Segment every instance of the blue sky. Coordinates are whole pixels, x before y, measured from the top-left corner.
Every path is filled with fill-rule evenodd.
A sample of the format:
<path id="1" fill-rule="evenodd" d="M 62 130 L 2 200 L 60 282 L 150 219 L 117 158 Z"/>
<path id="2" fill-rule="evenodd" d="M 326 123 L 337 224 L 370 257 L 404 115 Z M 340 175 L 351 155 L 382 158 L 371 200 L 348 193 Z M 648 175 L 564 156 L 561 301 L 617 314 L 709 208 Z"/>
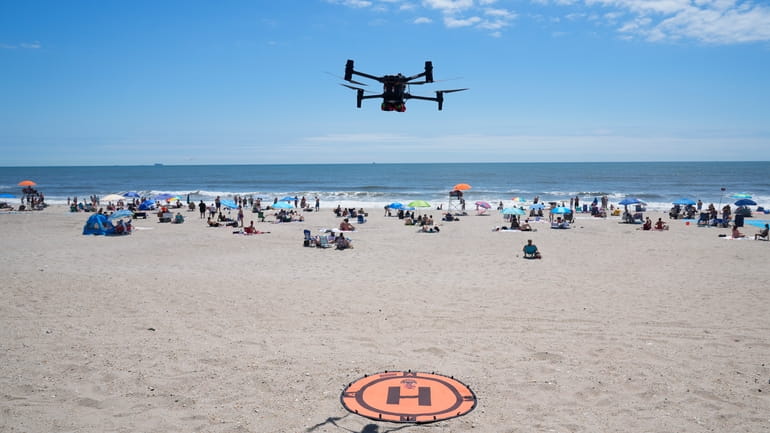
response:
<path id="1" fill-rule="evenodd" d="M 6 1 L 0 4 L 0 166 L 37 165 L 274 163 L 523 161 L 770 160 L 770 5 L 763 1 L 729 0 L 410 0 L 167 1 Z M 339 86 L 346 59 L 355 59 L 357 69 L 377 75 L 421 72 L 425 60 L 433 61 L 436 83 L 411 88 L 413 94 L 431 95 L 439 89 L 470 87 L 469 91 L 449 94 L 441 113 L 432 102 L 410 100 L 406 113 L 382 112 L 374 99 L 356 109 L 354 91 Z"/>

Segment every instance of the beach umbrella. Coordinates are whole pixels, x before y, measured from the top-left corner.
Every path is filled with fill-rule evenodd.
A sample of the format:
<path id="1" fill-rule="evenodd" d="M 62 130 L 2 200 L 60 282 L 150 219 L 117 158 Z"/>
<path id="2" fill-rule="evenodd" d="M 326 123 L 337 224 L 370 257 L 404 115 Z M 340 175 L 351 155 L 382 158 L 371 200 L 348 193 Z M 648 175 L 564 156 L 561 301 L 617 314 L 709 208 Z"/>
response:
<path id="1" fill-rule="evenodd" d="M 290 196 L 286 196 L 280 199 L 280 201 L 294 202 L 295 198 Z"/>
<path id="2" fill-rule="evenodd" d="M 404 208 L 404 205 L 402 203 L 398 202 L 394 202 L 387 205 L 388 208 L 393 209 L 400 209 Z"/>
<path id="3" fill-rule="evenodd" d="M 109 219 L 116 219 L 129 217 L 129 218 L 133 216 L 133 212 L 130 211 L 125 209 L 121 209 L 112 213 L 109 217 Z"/>
<path id="4" fill-rule="evenodd" d="M 736 193 L 731 196 L 732 198 L 741 199 L 751 199 L 752 197 L 753 196 L 747 193 Z"/>
<path id="5" fill-rule="evenodd" d="M 426 208 L 431 207 L 431 204 L 426 201 L 422 200 L 417 200 L 410 202 L 407 207 L 420 208 Z"/>
<path id="6" fill-rule="evenodd" d="M 517 202 L 522 203 L 526 201 L 524 198 L 518 197 L 513 197 L 511 200 L 515 202 Z"/>
<path id="7" fill-rule="evenodd" d="M 30 180 L 24 180 L 20 182 L 19 181 L 18 186 L 35 186 L 37 185 L 34 181 Z"/>
<path id="8" fill-rule="evenodd" d="M 734 204 L 737 206 L 753 206 L 758 204 L 756 202 L 752 200 L 747 198 L 742 198 L 744 199 L 737 200 Z"/>
<path id="9" fill-rule="evenodd" d="M 682 198 L 675 201 L 671 204 L 677 205 L 681 205 L 686 206 L 691 205 L 695 205 L 696 203 L 694 200 L 686 198 Z"/>
<path id="10" fill-rule="evenodd" d="M 529 209 L 544 209 L 545 206 L 541 203 L 537 203 L 530 205 Z"/>
<path id="11" fill-rule="evenodd" d="M 558 207 L 556 207 L 550 210 L 550 213 L 555 214 L 567 214 L 572 212 L 572 210 L 566 207 L 560 206 Z"/>
<path id="12" fill-rule="evenodd" d="M 101 200 L 108 201 L 117 201 L 122 200 L 125 198 L 123 196 L 116 194 L 109 194 L 101 199 Z"/>
<path id="13" fill-rule="evenodd" d="M 13 199 L 17 198 L 13 195 L 8 193 L 0 193 L 0 199 Z"/>
<path id="14" fill-rule="evenodd" d="M 284 201 L 280 201 L 272 205 L 272 208 L 279 209 L 292 209 L 293 207 L 294 206 Z"/>
<path id="15" fill-rule="evenodd" d="M 502 214 L 509 215 L 525 215 L 526 213 L 527 212 L 522 209 L 518 208 L 504 208 L 501 212 Z"/>
<path id="16" fill-rule="evenodd" d="M 458 183 L 460 184 L 456 184 L 453 188 L 453 190 L 468 190 L 472 188 L 472 186 L 466 183 Z"/>
<path id="17" fill-rule="evenodd" d="M 633 204 L 644 204 L 642 201 L 637 198 L 633 197 L 627 197 L 625 198 L 619 202 L 620 205 L 624 205 L 625 206 Z"/>
<path id="18" fill-rule="evenodd" d="M 165 193 L 163 193 L 155 196 L 155 200 L 162 201 L 169 200 L 175 197 L 173 194 Z"/>
<path id="19" fill-rule="evenodd" d="M 138 198 L 141 196 L 136 192 L 134 191 L 130 191 L 123 194 L 123 197 Z"/>
<path id="20" fill-rule="evenodd" d="M 221 206 L 228 208 L 233 209 L 237 208 L 238 206 L 234 201 L 225 199 L 220 201 Z"/>
<path id="21" fill-rule="evenodd" d="M 484 209 L 490 209 L 491 207 L 491 206 L 488 202 L 484 201 L 477 201 L 476 200 L 475 205 L 480 207 Z"/>

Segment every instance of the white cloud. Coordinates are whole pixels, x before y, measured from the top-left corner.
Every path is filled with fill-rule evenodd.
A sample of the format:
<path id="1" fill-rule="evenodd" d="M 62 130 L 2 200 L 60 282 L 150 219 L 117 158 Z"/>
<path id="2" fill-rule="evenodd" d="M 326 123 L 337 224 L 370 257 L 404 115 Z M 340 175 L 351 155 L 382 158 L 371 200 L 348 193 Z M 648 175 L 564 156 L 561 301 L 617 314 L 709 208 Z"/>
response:
<path id="1" fill-rule="evenodd" d="M 472 8 L 474 4 L 472 0 L 423 0 L 423 4 L 428 8 L 440 10 L 445 13 L 455 13 Z"/>
<path id="2" fill-rule="evenodd" d="M 335 4 L 339 4 L 345 6 L 357 8 L 364 8 L 368 7 L 372 5 L 372 1 L 362 0 L 326 0 L 330 3 Z"/>
<path id="3" fill-rule="evenodd" d="M 620 16 L 630 14 L 630 18 L 626 22 L 619 24 L 618 31 L 628 36 L 640 37 L 653 41 L 692 39 L 715 44 L 728 44 L 770 41 L 770 7 L 747 0 L 585 0 L 586 6 L 598 6 L 614 9 L 605 15 L 609 25 L 616 26 L 616 22 Z"/>
<path id="4" fill-rule="evenodd" d="M 372 12 L 381 12 L 397 7 L 399 13 L 415 13 L 415 17 L 410 20 L 414 24 L 425 24 L 440 20 L 444 23 L 445 27 L 453 29 L 460 28 L 472 28 L 482 30 L 491 30 L 490 36 L 497 37 L 502 36 L 502 30 L 510 26 L 512 21 L 518 16 L 514 11 L 502 8 L 495 8 L 491 7 L 498 0 L 421 0 L 420 2 L 399 0 L 325 0 L 330 3 L 357 9 L 362 9 Z"/>
<path id="5" fill-rule="evenodd" d="M 466 27 L 472 26 L 482 21 L 480 17 L 475 16 L 467 18 L 459 19 L 449 16 L 445 16 L 444 21 L 445 25 L 449 28 Z"/>
<path id="6" fill-rule="evenodd" d="M 43 47 L 39 41 L 34 41 L 32 42 L 22 42 L 17 45 L 8 44 L 0 43 L 0 49 L 16 49 L 20 48 L 25 49 L 39 49 Z"/>

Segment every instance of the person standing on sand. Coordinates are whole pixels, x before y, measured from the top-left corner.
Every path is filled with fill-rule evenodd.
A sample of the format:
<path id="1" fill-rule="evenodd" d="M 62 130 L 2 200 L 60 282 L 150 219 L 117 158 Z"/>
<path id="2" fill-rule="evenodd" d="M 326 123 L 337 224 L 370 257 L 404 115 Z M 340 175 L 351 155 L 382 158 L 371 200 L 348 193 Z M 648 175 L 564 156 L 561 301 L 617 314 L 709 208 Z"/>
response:
<path id="1" fill-rule="evenodd" d="M 244 225 L 244 214 L 243 207 L 241 206 L 238 207 L 237 222 L 240 227 L 243 227 Z"/>
<path id="2" fill-rule="evenodd" d="M 201 200 L 198 206 L 199 207 L 200 217 L 202 219 L 205 217 L 206 209 L 207 208 L 203 200 Z"/>
<path id="3" fill-rule="evenodd" d="M 217 213 L 219 213 L 220 209 L 221 209 L 221 205 L 220 196 L 216 196 L 215 201 L 215 205 Z"/>
<path id="4" fill-rule="evenodd" d="M 318 212 L 320 208 L 320 201 L 318 197 L 319 196 L 315 196 L 315 211 Z"/>

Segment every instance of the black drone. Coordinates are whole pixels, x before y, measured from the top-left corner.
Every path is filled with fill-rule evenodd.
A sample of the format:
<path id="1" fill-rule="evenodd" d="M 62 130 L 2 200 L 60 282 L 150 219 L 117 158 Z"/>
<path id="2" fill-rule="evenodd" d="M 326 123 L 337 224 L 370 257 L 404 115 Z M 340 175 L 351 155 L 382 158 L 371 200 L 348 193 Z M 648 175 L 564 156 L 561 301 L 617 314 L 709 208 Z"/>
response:
<path id="1" fill-rule="evenodd" d="M 360 108 L 364 99 L 382 98 L 381 110 L 401 112 L 406 111 L 406 99 L 413 99 L 435 101 L 438 105 L 438 110 L 442 110 L 444 99 L 444 94 L 468 90 L 467 88 L 446 90 L 438 90 L 435 97 L 420 96 L 409 94 L 408 85 L 420 85 L 434 82 L 432 61 L 425 61 L 424 72 L 411 76 L 405 76 L 400 73 L 395 75 L 376 76 L 354 70 L 354 60 L 347 60 L 345 71 L 344 80 L 359 85 L 367 84 L 352 80 L 353 74 L 383 83 L 383 93 L 374 95 L 364 95 L 365 90 L 359 87 L 342 84 L 344 86 L 357 91 L 357 107 Z M 412 81 L 423 77 L 422 81 Z"/>

